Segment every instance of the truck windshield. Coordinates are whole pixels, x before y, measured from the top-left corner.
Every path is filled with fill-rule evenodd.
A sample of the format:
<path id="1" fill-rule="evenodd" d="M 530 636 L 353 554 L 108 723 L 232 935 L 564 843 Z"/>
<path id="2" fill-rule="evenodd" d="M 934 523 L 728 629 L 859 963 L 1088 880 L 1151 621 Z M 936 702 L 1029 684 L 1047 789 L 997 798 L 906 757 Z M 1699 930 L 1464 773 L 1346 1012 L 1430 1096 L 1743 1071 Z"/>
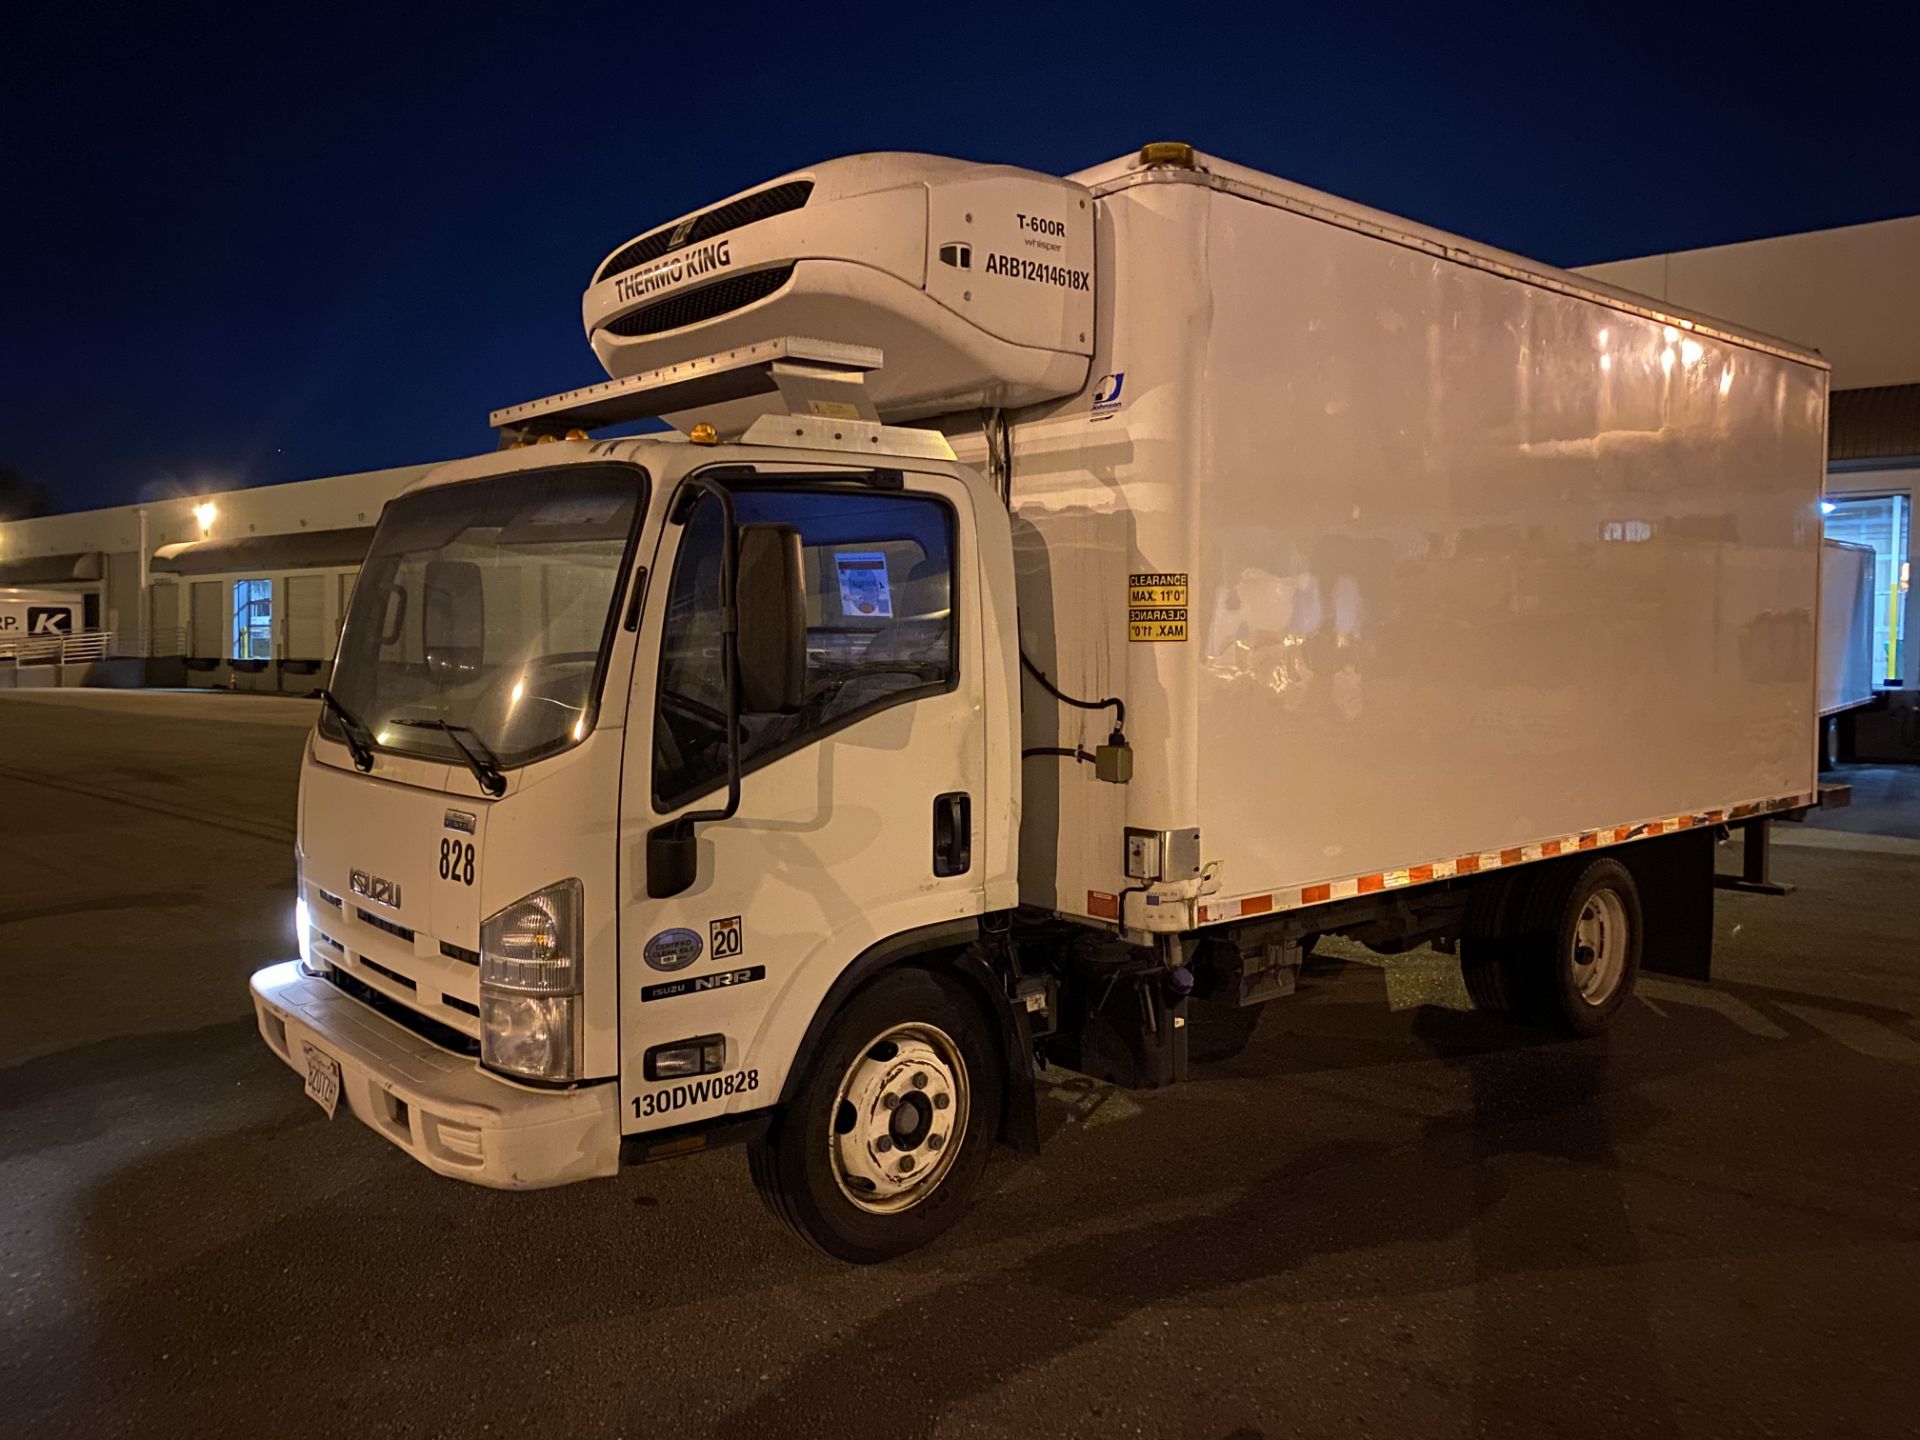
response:
<path id="1" fill-rule="evenodd" d="M 593 465 L 511 475 L 437 487 L 407 494 L 387 506 L 354 588 L 330 690 L 381 749 L 464 763 L 454 739 L 476 740 L 503 768 L 519 765 L 579 742 L 589 730 L 615 622 L 614 611 L 644 500 L 645 476 L 628 465 Z M 322 733 L 345 738 L 331 706 L 322 716 Z"/>

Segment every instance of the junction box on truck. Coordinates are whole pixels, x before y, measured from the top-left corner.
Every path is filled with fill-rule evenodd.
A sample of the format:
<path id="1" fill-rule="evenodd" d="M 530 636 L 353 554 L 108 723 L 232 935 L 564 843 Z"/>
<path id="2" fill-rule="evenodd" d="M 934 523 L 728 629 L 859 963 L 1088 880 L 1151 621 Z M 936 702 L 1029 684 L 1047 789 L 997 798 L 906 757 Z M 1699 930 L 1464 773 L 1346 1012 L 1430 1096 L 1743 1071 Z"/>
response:
<path id="1" fill-rule="evenodd" d="M 609 381 L 494 412 L 507 449 L 430 473 L 382 516 L 301 784 L 302 960 L 255 976 L 262 1033 L 330 1109 L 340 1102 L 433 1168 L 498 1185 L 544 1185 L 743 1137 L 769 1204 L 805 1237 L 848 1259 L 878 1259 L 929 1239 L 958 1214 L 993 1133 L 1032 1137 L 1032 1065 L 1056 1059 L 1131 1085 L 1178 1081 L 1195 1000 L 1240 1017 L 1292 991 L 1315 937 L 1340 932 L 1387 953 L 1429 942 L 1456 949 L 1478 1005 L 1584 1034 L 1609 1023 L 1643 965 L 1706 976 L 1717 834 L 1817 804 L 1812 743 L 1826 368 L 1813 354 L 1169 145 L 1064 180 L 916 155 L 861 155 L 798 172 L 637 237 L 596 268 L 583 315 Z M 590 431 L 658 414 L 681 433 L 593 441 Z"/>

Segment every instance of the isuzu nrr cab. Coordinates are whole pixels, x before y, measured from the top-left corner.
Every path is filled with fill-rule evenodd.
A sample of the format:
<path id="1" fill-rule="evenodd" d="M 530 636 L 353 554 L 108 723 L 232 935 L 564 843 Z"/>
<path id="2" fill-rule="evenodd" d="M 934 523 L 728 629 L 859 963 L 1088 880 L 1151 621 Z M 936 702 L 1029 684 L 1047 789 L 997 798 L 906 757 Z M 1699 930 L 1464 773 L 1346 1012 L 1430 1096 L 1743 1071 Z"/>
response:
<path id="1" fill-rule="evenodd" d="M 857 155 L 786 176 L 623 243 L 592 274 L 583 317 L 608 381 L 494 412 L 501 449 L 437 468 L 387 505 L 354 588 L 331 689 L 301 766 L 298 955 L 253 977 L 260 1031 L 331 1115 L 341 1107 L 436 1172 L 496 1187 L 538 1187 L 613 1175 L 620 1166 L 743 1140 L 755 1185 L 798 1234 L 846 1260 L 875 1261 L 928 1241 L 961 1214 L 997 1139 L 1035 1144 L 1035 1069 L 1058 1064 L 1134 1087 L 1182 1080 L 1195 1015 L 1240 1020 L 1291 994 L 1318 937 L 1455 952 L 1479 1007 L 1583 1036 L 1616 1020 L 1641 968 L 1707 974 L 1717 837 L 1816 805 L 1814 669 L 1827 368 L 1814 353 L 1166 144 L 1065 179 L 920 155 Z M 604 438 L 651 416 L 671 429 Z"/>

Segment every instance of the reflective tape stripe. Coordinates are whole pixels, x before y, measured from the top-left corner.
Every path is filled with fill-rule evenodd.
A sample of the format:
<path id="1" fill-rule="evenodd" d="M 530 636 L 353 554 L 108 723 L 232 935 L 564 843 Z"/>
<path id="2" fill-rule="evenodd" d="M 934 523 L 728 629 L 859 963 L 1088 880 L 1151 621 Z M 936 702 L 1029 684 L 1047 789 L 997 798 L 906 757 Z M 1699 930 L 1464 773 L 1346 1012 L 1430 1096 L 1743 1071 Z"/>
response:
<path id="1" fill-rule="evenodd" d="M 1813 806 L 1818 795 L 1802 793 L 1625 825 L 1611 826 L 1543 840 L 1527 845 L 1433 861 L 1398 869 L 1304 885 L 1299 888 L 1203 902 L 1197 911 L 1200 925 L 1215 924 L 1247 916 L 1285 911 L 1432 881 L 1473 874 L 1725 822 Z"/>

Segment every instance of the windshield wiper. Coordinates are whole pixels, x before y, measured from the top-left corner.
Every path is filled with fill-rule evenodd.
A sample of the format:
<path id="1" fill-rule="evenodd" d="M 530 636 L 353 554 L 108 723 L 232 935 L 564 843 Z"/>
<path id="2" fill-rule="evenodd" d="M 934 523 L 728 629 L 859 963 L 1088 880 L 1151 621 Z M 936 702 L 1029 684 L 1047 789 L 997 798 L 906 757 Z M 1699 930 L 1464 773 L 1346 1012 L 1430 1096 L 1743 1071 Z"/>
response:
<path id="1" fill-rule="evenodd" d="M 340 722 L 345 741 L 357 769 L 363 772 L 371 771 L 374 759 L 370 743 L 371 733 L 328 689 L 322 688 L 319 693 L 324 709 L 331 710 Z"/>
<path id="2" fill-rule="evenodd" d="M 393 718 L 388 723 L 401 727 L 436 730 L 444 734 L 459 752 L 485 794 L 497 798 L 505 792 L 507 780 L 492 754 L 471 727 L 439 718 Z M 463 730 L 471 738 L 478 754 L 458 737 Z"/>

